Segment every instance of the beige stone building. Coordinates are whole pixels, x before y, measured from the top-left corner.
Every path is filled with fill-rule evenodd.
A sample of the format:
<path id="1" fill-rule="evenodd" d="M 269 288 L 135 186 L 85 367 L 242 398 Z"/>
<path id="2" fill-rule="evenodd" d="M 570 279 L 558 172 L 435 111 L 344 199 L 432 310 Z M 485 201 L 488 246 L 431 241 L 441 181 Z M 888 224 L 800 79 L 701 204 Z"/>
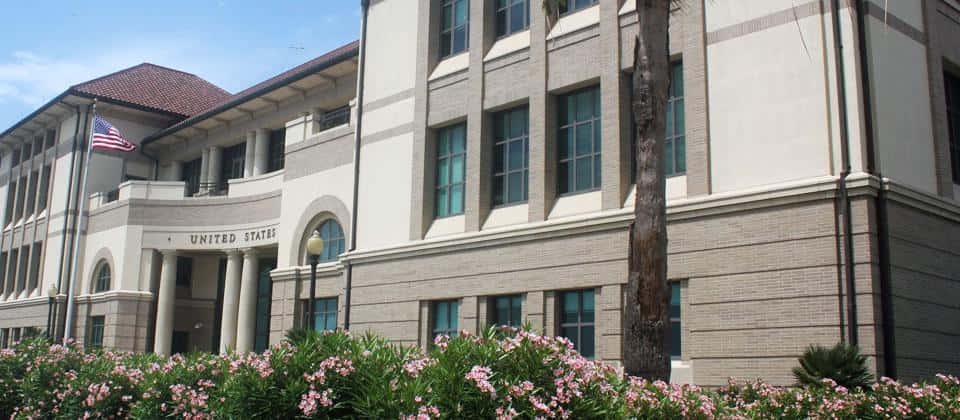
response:
<path id="1" fill-rule="evenodd" d="M 261 350 L 295 326 L 376 331 L 401 344 L 428 346 L 434 335 L 520 322 L 573 339 L 585 355 L 615 363 L 621 359 L 627 232 L 633 207 L 630 75 L 637 18 L 630 0 L 573 0 L 550 27 L 536 0 L 372 0 L 365 6 L 363 38 L 232 96 L 190 74 L 145 64 L 75 86 L 1 134 L 0 197 L 6 197 L 2 243 L 3 299 L 0 303 L 0 340 L 7 345 L 31 326 L 73 336 L 86 344 L 155 352 Z M 960 135 L 960 4 L 955 0 L 907 1 L 688 0 L 671 17 L 671 79 L 666 149 L 673 381 L 721 386 L 731 376 L 789 383 L 796 358 L 808 344 L 856 341 L 877 373 L 909 379 L 960 370 Z M 141 147 L 130 155 L 96 154 L 91 163 L 90 196 L 76 197 L 92 98 L 98 111 Z M 327 243 L 317 265 L 316 314 L 308 316 L 310 261 L 304 246 L 315 230 Z M 79 245 L 76 274 L 71 270 L 75 240 Z M 66 316 L 71 282 L 73 316 Z"/>

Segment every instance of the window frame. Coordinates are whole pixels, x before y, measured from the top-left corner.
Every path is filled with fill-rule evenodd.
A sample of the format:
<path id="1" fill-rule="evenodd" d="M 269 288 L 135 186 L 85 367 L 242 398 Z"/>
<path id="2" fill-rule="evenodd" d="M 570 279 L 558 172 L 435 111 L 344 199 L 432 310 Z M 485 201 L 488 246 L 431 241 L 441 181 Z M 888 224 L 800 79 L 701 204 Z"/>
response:
<path id="1" fill-rule="evenodd" d="M 314 318 L 311 323 L 310 304 L 310 300 L 306 299 L 302 300 L 303 316 L 303 325 L 307 328 L 316 331 L 335 331 L 338 327 L 338 316 L 339 306 L 338 296 L 330 296 L 326 297 L 319 297 L 315 298 L 314 302 L 316 309 Z M 332 318 L 334 327 L 331 330 L 325 327 L 331 316 Z M 317 328 L 317 318 L 323 319 L 323 328 Z"/>
<path id="2" fill-rule="evenodd" d="M 438 11 L 439 15 L 439 43 L 438 47 L 439 59 L 442 60 L 469 51 L 470 25 L 470 0 L 441 0 Z M 462 2 L 466 4 L 467 13 L 463 24 L 459 26 L 456 25 L 456 11 L 457 5 Z M 459 28 L 463 28 L 465 38 L 464 45 L 462 50 L 456 50 L 455 45 L 455 34 Z M 443 9 L 450 6 L 450 22 L 444 22 L 443 15 Z M 444 51 L 444 46 L 443 39 L 449 36 L 449 51 Z M 444 26 L 449 23 L 449 27 Z"/>
<path id="3" fill-rule="evenodd" d="M 664 167 L 665 177 L 686 176 L 686 157 L 684 96 L 683 63 L 681 59 L 669 63 L 669 77 L 668 100 L 665 115 L 666 121 L 665 142 L 664 146 L 665 162 L 669 162 L 669 166 Z M 682 153 L 678 153 L 678 141 L 682 148 Z M 678 123 L 677 115 L 681 115 Z"/>
<path id="4" fill-rule="evenodd" d="M 600 0 L 587 0 L 591 2 L 587 4 L 578 8 L 576 6 L 577 0 L 567 0 L 566 5 L 560 5 L 558 9 L 559 15 L 561 17 L 569 15 L 580 11 L 585 10 L 598 5 Z M 575 4 L 573 8 L 569 7 L 571 2 Z"/>
<path id="5" fill-rule="evenodd" d="M 95 272 L 93 293 L 102 293 L 110 290 L 112 278 L 112 272 L 109 263 L 102 260 L 98 266 Z"/>
<path id="6" fill-rule="evenodd" d="M 268 139 L 268 149 L 267 168 L 266 173 L 270 173 L 285 169 L 285 143 L 286 129 L 279 129 L 277 130 L 271 130 Z"/>
<path id="7" fill-rule="evenodd" d="M 47 209 L 52 165 L 47 165 L 41 168 L 39 185 L 38 188 L 36 208 L 36 213 L 41 213 Z"/>
<path id="8" fill-rule="evenodd" d="M 456 216 L 465 214 L 466 179 L 467 167 L 467 127 L 466 122 L 462 122 L 437 129 L 434 180 L 434 217 L 438 219 Z M 462 163 L 461 180 L 454 182 L 454 163 L 457 158 L 461 159 Z M 458 187 L 460 188 L 459 210 L 455 212 L 453 208 L 454 201 L 452 192 Z M 439 183 L 442 164 L 445 160 L 447 163 L 447 183 L 443 184 Z M 454 145 L 456 140 L 454 135 L 458 130 L 462 132 L 462 142 L 459 152 Z M 440 203 L 441 190 L 445 193 L 445 212 L 441 212 Z M 446 152 L 440 146 L 446 143 Z"/>
<path id="9" fill-rule="evenodd" d="M 682 317 L 683 313 L 682 302 L 682 284 L 679 282 L 670 282 L 670 303 L 668 311 L 668 320 L 671 331 L 671 342 L 669 343 L 669 351 L 671 359 L 676 360 L 681 359 L 682 355 L 683 342 L 682 338 Z M 679 329 L 680 334 L 674 334 L 673 328 L 676 323 Z M 678 344 L 677 348 L 673 347 L 674 341 Z M 674 296 L 677 300 L 674 305 Z M 676 313 L 673 312 L 676 308 Z"/>
<path id="10" fill-rule="evenodd" d="M 450 337 L 456 337 L 459 333 L 459 299 L 450 299 L 448 300 L 440 300 L 431 302 L 430 315 L 430 327 L 431 341 L 437 337 L 443 335 Z M 448 322 L 446 328 L 442 328 L 437 325 L 439 319 L 438 315 L 442 309 L 446 312 Z"/>
<path id="11" fill-rule="evenodd" d="M 530 0 L 497 0 L 502 1 L 506 4 L 501 8 L 496 2 L 493 2 L 493 17 L 495 20 L 495 28 L 496 40 L 508 37 L 514 34 L 529 30 L 530 24 Z M 522 28 L 511 30 L 511 23 L 513 15 L 513 8 L 518 3 L 524 3 L 526 7 L 523 8 L 524 12 L 524 23 Z M 502 11 L 505 15 L 504 22 L 506 26 L 501 34 L 501 31 L 499 15 Z"/>
<path id="12" fill-rule="evenodd" d="M 317 231 L 324 242 L 324 247 L 321 255 L 317 257 L 319 263 L 335 262 L 339 260 L 339 255 L 345 252 L 345 235 L 342 226 L 337 219 L 331 217 L 321 220 L 311 232 Z"/>
<path id="13" fill-rule="evenodd" d="M 526 105 L 498 112 L 493 117 L 493 141 L 491 174 L 492 180 L 491 201 L 494 208 L 503 207 L 527 203 L 529 199 L 529 107 Z M 519 143 L 522 150 L 522 163 L 519 169 L 510 168 L 510 145 Z M 510 176 L 517 173 L 522 174 L 521 193 L 521 199 L 511 200 Z M 524 127 L 521 134 L 515 137 L 511 137 L 511 129 L 512 115 L 519 112 L 523 112 Z M 498 183 L 502 186 L 502 197 L 498 200 L 496 193 L 496 187 Z M 497 171 L 498 159 L 502 159 L 501 171 Z M 498 153 L 496 149 L 503 145 L 502 153 Z M 498 124 L 502 126 L 502 133 L 498 133 Z"/>
<path id="14" fill-rule="evenodd" d="M 87 333 L 87 341 L 84 346 L 86 348 L 103 348 L 103 340 L 105 333 L 105 315 L 98 315 L 96 316 L 90 316 L 89 321 L 89 325 Z"/>
<path id="15" fill-rule="evenodd" d="M 576 328 L 577 332 L 576 339 L 568 337 L 574 344 L 574 348 L 584 357 L 590 359 L 595 358 L 597 352 L 596 327 L 596 316 L 597 312 L 596 305 L 596 290 L 591 288 L 586 289 L 566 290 L 559 293 L 559 304 L 557 317 L 559 329 L 558 335 L 563 336 L 563 332 L 565 328 Z M 566 313 L 565 308 L 566 296 L 569 294 L 577 294 L 578 303 L 577 312 L 577 320 L 574 322 L 565 322 L 564 317 Z M 592 337 L 593 347 L 590 355 L 582 353 L 583 331 L 585 327 L 592 327 L 594 337 Z M 584 297 L 587 292 L 592 292 L 593 318 L 593 322 L 584 322 Z"/>
<path id="16" fill-rule="evenodd" d="M 557 136 L 555 145 L 557 149 L 556 168 L 557 172 L 556 189 L 558 197 L 568 196 L 602 190 L 602 173 L 596 166 L 602 167 L 602 113 L 600 84 L 587 87 L 579 89 L 560 95 L 557 99 Z M 575 101 L 574 121 L 567 121 L 563 111 L 569 108 L 569 104 L 562 103 L 569 99 L 574 98 L 587 92 L 593 92 L 594 101 L 593 108 L 597 111 L 590 118 L 583 120 L 576 120 L 576 111 L 579 107 Z M 576 153 L 577 139 L 576 135 L 578 127 L 588 124 L 591 126 L 590 152 L 582 155 Z M 589 158 L 591 163 L 591 180 L 590 187 L 581 189 L 577 185 L 577 171 L 578 161 Z M 569 151 L 568 157 L 564 158 L 560 155 L 561 146 L 560 141 L 567 139 L 562 133 L 569 129 L 572 137 L 568 142 Z M 562 177 L 567 177 L 567 191 L 562 190 Z M 563 172 L 562 167 L 566 162 L 568 170 Z M 601 138 L 597 139 L 598 132 Z"/>
<path id="17" fill-rule="evenodd" d="M 518 328 L 522 327 L 523 323 L 523 298 L 522 294 L 512 294 L 510 295 L 504 295 L 492 296 L 488 298 L 490 302 L 489 309 L 489 321 L 491 325 L 498 326 L 504 326 Z M 504 320 L 499 318 L 499 303 L 503 301 L 507 301 L 507 309 L 508 319 Z M 513 319 L 514 303 L 517 304 L 518 315 L 517 319 Z"/>
<path id="18" fill-rule="evenodd" d="M 175 282 L 176 287 L 183 288 L 192 288 L 193 258 L 188 256 L 177 256 L 177 266 Z"/>
<path id="19" fill-rule="evenodd" d="M 946 121 L 947 119 L 948 143 L 952 183 L 960 185 L 960 75 L 945 70 L 944 74 Z"/>

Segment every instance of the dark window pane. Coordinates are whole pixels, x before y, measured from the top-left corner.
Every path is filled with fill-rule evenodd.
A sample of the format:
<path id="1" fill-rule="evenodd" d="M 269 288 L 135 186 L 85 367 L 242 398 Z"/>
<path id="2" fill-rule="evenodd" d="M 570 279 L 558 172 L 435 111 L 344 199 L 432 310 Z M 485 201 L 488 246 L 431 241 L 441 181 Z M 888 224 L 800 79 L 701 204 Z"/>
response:
<path id="1" fill-rule="evenodd" d="M 594 347 L 595 349 L 594 341 L 595 343 L 594 334 L 594 326 L 586 326 L 581 328 L 581 342 L 579 343 L 578 350 L 582 356 L 589 358 L 593 357 L 595 352 Z"/>
<path id="2" fill-rule="evenodd" d="M 466 26 L 462 26 L 457 28 L 453 30 L 453 48 L 452 52 L 453 54 L 461 52 L 466 49 L 468 35 L 466 30 Z"/>
<path id="3" fill-rule="evenodd" d="M 495 204 L 501 204 L 505 203 L 504 188 L 505 176 L 499 175 L 494 177 L 493 186 L 493 199 Z"/>
<path id="4" fill-rule="evenodd" d="M 525 28 L 525 2 L 520 2 L 515 4 L 511 7 L 510 26 L 510 31 L 515 32 L 519 31 Z"/>
<path id="5" fill-rule="evenodd" d="M 562 160 L 570 158 L 570 154 L 572 149 L 572 143 L 573 139 L 572 132 L 573 128 L 568 128 L 564 129 L 560 129 L 558 136 L 558 157 Z"/>
<path id="6" fill-rule="evenodd" d="M 676 159 L 676 173 L 685 173 L 685 140 L 683 136 L 676 138 L 674 143 Z"/>
<path id="7" fill-rule="evenodd" d="M 494 151 L 493 158 L 494 156 L 493 169 L 494 173 L 499 173 L 504 171 L 505 167 L 505 163 L 506 157 L 505 156 L 506 145 L 502 143 L 494 146 Z"/>
<path id="8" fill-rule="evenodd" d="M 576 156 L 583 156 L 591 153 L 593 144 L 592 133 L 593 128 L 591 124 L 582 124 L 576 127 Z"/>
<path id="9" fill-rule="evenodd" d="M 522 172 L 514 172 L 509 175 L 509 184 L 508 189 L 509 193 L 508 202 L 516 202 L 521 201 L 526 199 L 523 193 L 523 184 L 524 180 Z"/>
<path id="10" fill-rule="evenodd" d="M 509 146 L 509 170 L 516 170 L 521 169 L 525 166 L 524 157 L 524 145 L 522 141 L 512 141 Z"/>
<path id="11" fill-rule="evenodd" d="M 496 13 L 497 31 L 497 36 L 501 36 L 505 35 L 509 33 L 508 22 L 507 10 L 506 9 L 500 10 Z"/>
<path id="12" fill-rule="evenodd" d="M 592 180 L 593 172 L 592 165 L 593 161 L 592 157 L 588 157 L 584 158 L 576 159 L 576 190 L 584 190 L 593 188 L 593 178 Z"/>
<path id="13" fill-rule="evenodd" d="M 459 214 L 463 213 L 463 205 L 464 201 L 463 190 L 463 185 L 453 185 L 450 190 L 450 214 Z"/>
<path id="14" fill-rule="evenodd" d="M 673 142 L 674 141 L 670 140 L 665 141 L 664 151 L 665 157 L 664 162 L 665 166 L 664 169 L 666 175 L 670 175 L 674 174 L 674 170 L 673 163 L 674 159 L 673 150 Z"/>
<path id="15" fill-rule="evenodd" d="M 682 331 L 681 324 L 678 320 L 677 322 L 671 322 L 670 329 L 671 327 L 670 346 L 670 355 L 678 358 L 681 354 L 682 347 Z"/>

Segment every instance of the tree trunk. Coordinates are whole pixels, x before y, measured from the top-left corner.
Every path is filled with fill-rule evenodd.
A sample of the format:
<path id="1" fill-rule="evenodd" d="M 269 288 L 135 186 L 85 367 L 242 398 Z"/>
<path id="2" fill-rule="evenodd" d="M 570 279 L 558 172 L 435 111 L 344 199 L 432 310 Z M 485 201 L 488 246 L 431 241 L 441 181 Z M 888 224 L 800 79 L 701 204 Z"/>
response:
<path id="1" fill-rule="evenodd" d="M 629 273 L 624 314 L 624 365 L 626 373 L 652 380 L 668 381 L 670 377 L 669 336 L 669 287 L 667 282 L 664 153 L 665 126 L 669 79 L 668 67 L 669 63 L 668 34 L 670 0 L 636 0 L 639 20 L 639 34 L 636 41 L 633 78 L 632 107 L 636 130 L 636 181 L 635 219 L 630 228 L 628 267 Z"/>

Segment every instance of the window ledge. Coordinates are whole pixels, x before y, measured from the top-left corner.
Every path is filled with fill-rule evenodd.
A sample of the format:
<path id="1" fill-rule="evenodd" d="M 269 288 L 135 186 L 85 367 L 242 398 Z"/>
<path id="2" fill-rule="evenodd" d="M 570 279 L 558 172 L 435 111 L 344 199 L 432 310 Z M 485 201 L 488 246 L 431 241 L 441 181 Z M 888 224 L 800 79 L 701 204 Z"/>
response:
<path id="1" fill-rule="evenodd" d="M 530 30 L 526 30 L 509 35 L 500 39 L 495 42 L 484 59 L 485 62 L 492 60 L 529 47 L 530 43 Z"/>
<path id="2" fill-rule="evenodd" d="M 426 238 L 432 238 L 457 234 L 465 232 L 465 215 L 461 214 L 458 215 L 435 219 L 431 225 L 425 237 Z"/>
<path id="3" fill-rule="evenodd" d="M 549 40 L 595 25 L 599 24 L 599 6 L 595 5 L 584 9 L 561 17 L 552 28 L 546 39 Z"/>
<path id="4" fill-rule="evenodd" d="M 600 190 L 586 192 L 559 197 L 553 207 L 547 219 L 553 219 L 589 213 L 598 212 L 602 209 L 601 192 Z"/>
<path id="5" fill-rule="evenodd" d="M 469 55 L 468 50 L 452 56 L 444 58 L 443 60 L 439 62 L 427 80 L 434 80 L 442 77 L 469 68 Z"/>
<path id="6" fill-rule="evenodd" d="M 483 229 L 489 229 L 525 223 L 529 220 L 529 207 L 527 203 L 520 203 L 522 204 L 511 205 L 495 208 L 490 212 L 483 226 Z"/>

